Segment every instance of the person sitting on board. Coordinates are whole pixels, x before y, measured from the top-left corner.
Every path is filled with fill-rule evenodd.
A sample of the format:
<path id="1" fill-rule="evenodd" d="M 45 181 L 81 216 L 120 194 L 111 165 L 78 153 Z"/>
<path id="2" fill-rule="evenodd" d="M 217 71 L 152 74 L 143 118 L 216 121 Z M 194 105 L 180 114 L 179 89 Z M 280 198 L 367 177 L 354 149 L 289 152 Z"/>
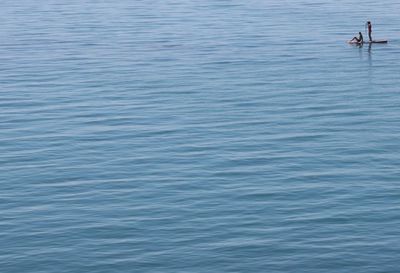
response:
<path id="1" fill-rule="evenodd" d="M 369 41 L 372 42 L 372 34 L 371 36 L 372 32 L 372 25 L 370 21 L 367 22 L 368 31 Z"/>
<path id="2" fill-rule="evenodd" d="M 363 36 L 361 32 L 359 32 L 359 37 L 357 38 L 358 37 L 353 37 L 350 41 L 350 42 L 354 42 L 362 44 L 363 42 Z"/>

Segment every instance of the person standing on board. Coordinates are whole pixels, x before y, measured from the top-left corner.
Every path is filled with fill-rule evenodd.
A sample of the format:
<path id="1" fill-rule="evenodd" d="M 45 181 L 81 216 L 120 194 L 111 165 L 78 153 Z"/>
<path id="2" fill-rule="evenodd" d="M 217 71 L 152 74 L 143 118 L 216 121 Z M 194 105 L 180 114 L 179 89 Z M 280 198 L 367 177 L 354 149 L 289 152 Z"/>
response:
<path id="1" fill-rule="evenodd" d="M 372 42 L 372 35 L 371 37 L 372 29 L 372 25 L 370 21 L 367 22 L 368 31 L 369 41 Z"/>

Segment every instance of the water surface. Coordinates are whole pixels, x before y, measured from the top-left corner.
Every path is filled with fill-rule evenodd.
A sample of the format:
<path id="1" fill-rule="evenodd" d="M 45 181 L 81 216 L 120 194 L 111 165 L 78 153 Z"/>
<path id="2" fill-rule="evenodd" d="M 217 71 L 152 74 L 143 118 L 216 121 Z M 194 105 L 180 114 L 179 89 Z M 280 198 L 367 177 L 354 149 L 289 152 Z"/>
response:
<path id="1" fill-rule="evenodd" d="M 381 2 L 348 0 L 313 2 L 306 1 L 216 0 L 194 1 L 103 1 L 85 0 L 59 1 L 5 0 L 0 11 L 0 185 L 0 266 L 1 272 L 269 272 L 398 272 L 400 256 L 400 199 L 399 170 L 400 120 L 399 66 L 400 60 L 399 3 L 391 0 Z M 366 20 L 372 20 L 374 38 L 389 38 L 389 44 L 355 47 L 344 43 L 363 29 Z"/>

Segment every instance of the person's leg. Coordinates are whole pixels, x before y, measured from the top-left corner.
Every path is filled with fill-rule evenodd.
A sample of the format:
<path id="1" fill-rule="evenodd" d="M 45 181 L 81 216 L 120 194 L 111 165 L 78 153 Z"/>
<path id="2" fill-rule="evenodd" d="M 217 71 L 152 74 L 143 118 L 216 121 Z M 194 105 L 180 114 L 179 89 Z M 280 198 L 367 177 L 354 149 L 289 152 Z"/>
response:
<path id="1" fill-rule="evenodd" d="M 372 41 L 372 37 L 371 32 L 368 33 L 369 37 L 369 41 Z"/>

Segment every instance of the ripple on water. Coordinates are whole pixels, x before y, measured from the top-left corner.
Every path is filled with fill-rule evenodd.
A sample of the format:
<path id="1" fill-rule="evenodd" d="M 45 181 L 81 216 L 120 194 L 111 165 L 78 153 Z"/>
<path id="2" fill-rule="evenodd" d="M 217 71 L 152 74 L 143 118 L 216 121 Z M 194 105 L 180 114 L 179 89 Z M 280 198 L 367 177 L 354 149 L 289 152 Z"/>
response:
<path id="1" fill-rule="evenodd" d="M 398 138 L 398 61 L 397 33 L 399 4 L 392 1 L 378 4 L 371 1 L 307 2 L 302 0 L 272 3 L 254 0 L 248 2 L 207 0 L 200 3 L 173 1 L 118 1 L 112 4 L 90 0 L 59 3 L 47 0 L 39 4 L 29 0 L 21 2 L 5 1 L 0 12 L 2 23 L 0 50 L 0 117 L 0 245 L 0 267 L 3 272 L 70 272 L 336 272 L 341 271 L 398 272 L 399 249 Z M 375 36 L 390 39 L 390 44 L 356 48 L 343 43 L 363 28 L 365 19 L 373 20 Z"/>

